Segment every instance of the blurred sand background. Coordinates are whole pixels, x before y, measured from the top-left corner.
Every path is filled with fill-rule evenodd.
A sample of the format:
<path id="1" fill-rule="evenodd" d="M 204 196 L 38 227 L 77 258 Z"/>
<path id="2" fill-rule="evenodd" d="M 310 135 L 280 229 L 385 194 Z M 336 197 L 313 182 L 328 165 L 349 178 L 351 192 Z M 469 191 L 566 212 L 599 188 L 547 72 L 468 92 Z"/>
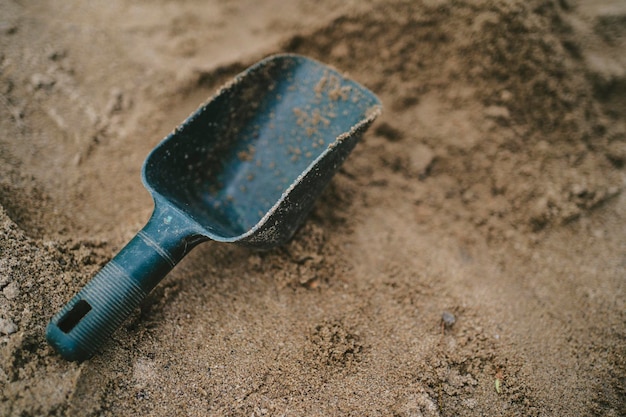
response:
<path id="1" fill-rule="evenodd" d="M 626 175 L 626 3 L 618 0 L 404 1 L 271 0 L 149 1 L 0 0 L 0 416 L 72 415 L 411 416 L 619 416 L 626 415 Z M 280 249 L 262 253 L 213 242 L 200 245 L 163 281 L 96 357 L 80 365 L 63 361 L 44 341 L 46 322 L 147 222 L 153 203 L 139 181 L 142 161 L 152 148 L 226 80 L 268 54 L 285 51 L 305 54 L 330 64 L 377 92 L 385 107 L 384 114 L 363 138 L 292 241 Z M 442 325 L 444 311 L 455 317 L 453 326 Z"/>

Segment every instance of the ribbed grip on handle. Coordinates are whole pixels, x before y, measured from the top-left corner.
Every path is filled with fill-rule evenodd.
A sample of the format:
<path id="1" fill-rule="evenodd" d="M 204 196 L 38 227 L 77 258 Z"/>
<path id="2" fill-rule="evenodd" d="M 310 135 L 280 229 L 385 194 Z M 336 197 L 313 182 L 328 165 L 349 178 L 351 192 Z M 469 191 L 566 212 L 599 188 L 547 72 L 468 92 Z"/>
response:
<path id="1" fill-rule="evenodd" d="M 169 271 L 200 241 L 194 223 L 168 205 L 162 204 L 157 206 L 148 224 L 75 296 L 53 318 L 47 328 L 46 335 L 49 343 L 66 359 L 76 361 L 88 359 L 103 344 Z"/>
<path id="2" fill-rule="evenodd" d="M 93 355 L 98 347 L 103 344 L 141 302 L 147 295 L 137 282 L 112 259 L 76 296 L 71 299 L 61 311 L 54 316 L 47 328 L 47 339 L 63 357 L 69 360 L 82 361 Z"/>

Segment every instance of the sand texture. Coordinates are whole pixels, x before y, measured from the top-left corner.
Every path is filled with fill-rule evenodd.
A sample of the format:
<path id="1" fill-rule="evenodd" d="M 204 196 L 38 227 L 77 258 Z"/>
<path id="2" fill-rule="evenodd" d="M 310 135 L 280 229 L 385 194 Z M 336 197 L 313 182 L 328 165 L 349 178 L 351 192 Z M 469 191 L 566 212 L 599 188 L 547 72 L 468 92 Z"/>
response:
<path id="1" fill-rule="evenodd" d="M 0 416 L 486 416 L 626 416 L 626 5 L 621 0 L 450 0 L 148 1 L 0 0 Z M 373 90 L 383 102 L 384 112 L 363 137 L 289 244 L 265 253 L 212 241 L 198 246 L 163 281 L 92 359 L 80 364 L 66 362 L 45 342 L 44 329 L 51 317 L 147 222 L 152 209 L 152 199 L 139 180 L 143 160 L 156 144 L 235 74 L 269 54 L 290 51 L 324 61 Z"/>

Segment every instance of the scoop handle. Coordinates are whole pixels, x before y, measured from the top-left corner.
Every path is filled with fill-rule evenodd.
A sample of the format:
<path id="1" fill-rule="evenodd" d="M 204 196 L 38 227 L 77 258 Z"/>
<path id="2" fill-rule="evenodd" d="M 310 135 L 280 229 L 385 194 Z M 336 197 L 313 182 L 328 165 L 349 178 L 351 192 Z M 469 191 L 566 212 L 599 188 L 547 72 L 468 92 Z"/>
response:
<path id="1" fill-rule="evenodd" d="M 65 305 L 52 319 L 47 328 L 46 335 L 48 342 L 66 359 L 72 361 L 82 361 L 92 356 L 171 269 L 200 241 L 194 233 L 189 221 L 171 209 L 156 210 L 148 223 L 117 255 L 96 274 L 88 284 Z"/>

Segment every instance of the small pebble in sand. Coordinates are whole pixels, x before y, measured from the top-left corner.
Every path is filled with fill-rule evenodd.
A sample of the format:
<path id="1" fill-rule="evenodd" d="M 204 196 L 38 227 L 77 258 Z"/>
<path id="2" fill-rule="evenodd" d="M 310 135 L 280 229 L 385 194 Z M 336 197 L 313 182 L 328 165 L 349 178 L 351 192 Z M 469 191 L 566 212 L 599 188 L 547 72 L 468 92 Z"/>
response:
<path id="1" fill-rule="evenodd" d="M 456 321 L 456 318 L 452 313 L 445 311 L 442 314 L 442 320 L 443 324 L 446 328 L 450 328 L 454 325 Z"/>
<path id="2" fill-rule="evenodd" d="M 11 282 L 2 290 L 4 297 L 9 300 L 15 299 L 19 294 L 19 288 L 17 283 L 15 282 Z"/>
<path id="3" fill-rule="evenodd" d="M 10 335 L 14 333 L 18 330 L 17 326 L 10 320 L 2 318 L 0 318 L 0 335 Z"/>

